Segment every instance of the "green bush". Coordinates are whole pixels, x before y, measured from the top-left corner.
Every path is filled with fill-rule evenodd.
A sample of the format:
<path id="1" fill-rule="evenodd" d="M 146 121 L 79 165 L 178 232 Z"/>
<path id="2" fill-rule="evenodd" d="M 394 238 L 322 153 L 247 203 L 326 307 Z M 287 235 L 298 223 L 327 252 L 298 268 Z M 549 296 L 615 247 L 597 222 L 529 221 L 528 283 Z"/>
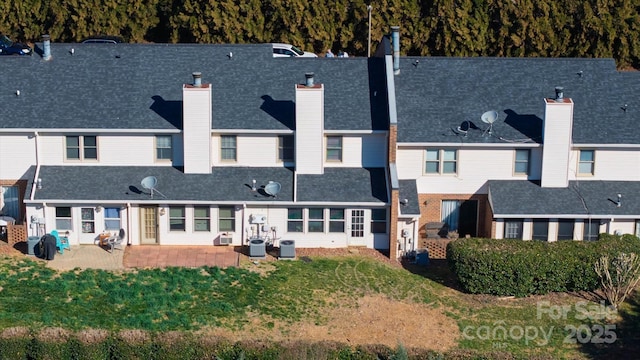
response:
<path id="1" fill-rule="evenodd" d="M 534 241 L 483 239 L 478 238 L 462 239 L 449 243 L 447 250 L 447 257 L 450 266 L 464 290 L 470 293 L 482 294 L 523 296 L 553 292 L 595 290 L 598 285 L 598 279 L 593 266 L 599 257 L 606 254 L 613 256 L 619 252 L 631 252 L 640 253 L 640 241 L 637 237 L 630 235 L 621 236 L 602 234 L 598 241 L 591 242 L 577 241 L 544 242 Z"/>

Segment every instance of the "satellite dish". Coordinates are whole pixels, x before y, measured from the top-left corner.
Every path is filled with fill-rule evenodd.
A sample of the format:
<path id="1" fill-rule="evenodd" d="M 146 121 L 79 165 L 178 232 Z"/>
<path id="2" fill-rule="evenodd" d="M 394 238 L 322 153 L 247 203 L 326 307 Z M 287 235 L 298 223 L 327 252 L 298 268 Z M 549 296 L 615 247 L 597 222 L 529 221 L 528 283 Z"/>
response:
<path id="1" fill-rule="evenodd" d="M 493 124 L 497 119 L 499 114 L 495 111 L 487 111 L 481 115 L 481 121 L 487 124 L 489 124 L 489 127 L 484 131 L 483 135 L 486 133 L 491 134 L 492 132 L 492 128 Z"/>
<path id="2" fill-rule="evenodd" d="M 481 120 L 485 123 L 489 124 L 493 124 L 497 119 L 498 117 L 498 113 L 495 111 L 488 111 L 484 113 L 483 113 L 481 117 Z"/>
<path id="3" fill-rule="evenodd" d="M 158 182 L 156 177 L 152 176 L 148 176 L 141 180 L 141 186 L 146 189 L 151 191 L 150 192 L 151 198 L 153 198 L 154 191 L 159 193 L 161 195 L 166 198 L 166 196 L 165 196 L 157 190 L 155 188 Z"/>
<path id="4" fill-rule="evenodd" d="M 266 186 L 265 184 L 264 190 L 267 194 L 271 196 L 276 197 L 277 195 L 281 190 L 281 184 L 278 182 L 269 181 L 269 182 Z"/>

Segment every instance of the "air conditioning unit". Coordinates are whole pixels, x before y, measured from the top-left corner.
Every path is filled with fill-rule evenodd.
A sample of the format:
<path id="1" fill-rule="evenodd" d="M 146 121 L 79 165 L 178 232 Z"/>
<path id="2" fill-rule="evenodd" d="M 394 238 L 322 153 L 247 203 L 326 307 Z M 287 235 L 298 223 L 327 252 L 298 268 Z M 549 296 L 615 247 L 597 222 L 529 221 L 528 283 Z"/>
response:
<path id="1" fill-rule="evenodd" d="M 228 245 L 232 244 L 233 238 L 231 237 L 220 237 L 219 240 L 220 245 Z"/>
<path id="2" fill-rule="evenodd" d="M 251 214 L 249 220 L 251 224 L 262 224 L 266 223 L 267 219 L 266 215 L 258 214 Z"/>

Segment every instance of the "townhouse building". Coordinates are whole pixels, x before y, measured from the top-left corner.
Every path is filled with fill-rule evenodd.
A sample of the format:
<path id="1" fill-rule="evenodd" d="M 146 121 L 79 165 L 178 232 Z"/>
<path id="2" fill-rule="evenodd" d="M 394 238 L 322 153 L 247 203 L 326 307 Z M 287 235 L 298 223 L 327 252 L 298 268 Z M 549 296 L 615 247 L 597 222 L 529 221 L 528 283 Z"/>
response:
<path id="1" fill-rule="evenodd" d="M 401 57 L 399 28 L 393 27 L 372 58 L 273 59 L 270 45 L 126 44 L 57 44 L 43 39 L 33 57 L 4 57 L 0 59 L 6 70 L 0 100 L 6 110 L 0 116 L 0 177 L 2 214 L 17 218 L 27 236 L 56 230 L 69 233 L 71 244 L 91 244 L 104 232 L 124 228 L 130 245 L 244 245 L 254 236 L 268 237 L 276 246 L 282 239 L 295 240 L 297 247 L 332 247 L 363 246 L 388 251 L 391 259 L 419 249 L 430 224 L 438 224 L 437 238 L 473 236 L 547 241 L 570 240 L 595 240 L 600 232 L 640 234 L 640 78 L 637 72 L 618 71 L 612 59 Z"/>

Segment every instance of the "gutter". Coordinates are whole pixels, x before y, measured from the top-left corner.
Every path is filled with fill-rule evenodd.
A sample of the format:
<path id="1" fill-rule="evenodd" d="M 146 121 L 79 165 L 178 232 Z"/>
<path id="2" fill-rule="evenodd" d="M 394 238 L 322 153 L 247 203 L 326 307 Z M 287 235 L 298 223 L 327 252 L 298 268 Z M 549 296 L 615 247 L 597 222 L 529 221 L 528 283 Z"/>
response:
<path id="1" fill-rule="evenodd" d="M 35 158 L 36 156 L 36 169 L 32 183 L 31 193 L 30 196 L 30 200 L 33 201 L 34 199 L 37 184 L 37 180 L 39 177 L 40 167 L 40 163 L 39 148 L 38 143 L 39 145 L 39 135 L 37 131 L 35 131 L 34 134 Z"/>

